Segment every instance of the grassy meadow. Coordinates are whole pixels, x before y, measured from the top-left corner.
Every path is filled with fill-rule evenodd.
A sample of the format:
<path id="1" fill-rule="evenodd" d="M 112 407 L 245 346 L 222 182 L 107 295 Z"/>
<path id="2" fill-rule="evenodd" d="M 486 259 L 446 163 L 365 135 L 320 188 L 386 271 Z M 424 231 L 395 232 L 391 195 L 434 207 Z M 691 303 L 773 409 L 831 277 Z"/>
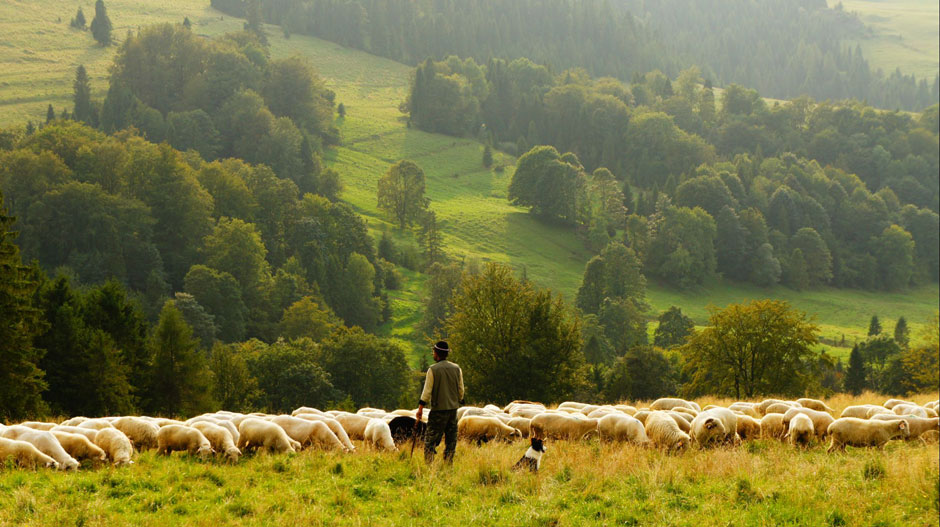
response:
<path id="1" fill-rule="evenodd" d="M 447 255 L 459 261 L 494 261 L 508 263 L 539 286 L 550 287 L 572 302 L 590 253 L 571 230 L 544 224 L 507 202 L 506 195 L 515 159 L 498 152 L 493 169 L 482 167 L 482 145 L 476 140 L 428 133 L 407 127 L 407 119 L 398 108 L 407 95 L 411 67 L 311 37 L 295 35 L 287 40 L 276 26 L 266 26 L 274 58 L 299 54 L 310 60 L 347 110 L 346 118 L 336 119 L 344 144 L 325 153 L 325 163 L 339 171 L 345 188 L 340 196 L 364 216 L 376 238 L 384 231 L 403 244 L 413 243 L 413 233 L 400 231 L 378 211 L 375 196 L 376 182 L 393 162 L 410 158 L 422 167 L 427 177 L 427 194 L 438 219 Z M 46 104 L 52 103 L 58 112 L 70 102 L 75 67 L 81 63 L 88 68 L 95 97 L 103 97 L 107 86 L 107 70 L 116 48 L 97 47 L 90 34 L 69 28 L 68 23 L 80 4 L 90 24 L 93 13 L 92 0 L 6 0 L 0 7 L 0 127 L 45 119 Z M 849 347 L 826 348 L 836 356 L 847 357 L 852 342 L 865 338 L 869 318 L 876 313 L 888 331 L 899 316 L 906 316 L 914 336 L 937 308 L 937 284 L 897 294 L 827 288 L 811 291 L 795 291 L 784 287 L 764 288 L 716 281 L 696 289 L 679 290 L 650 283 L 648 298 L 652 317 L 675 304 L 700 324 L 707 322 L 707 308 L 755 298 L 780 298 L 815 316 L 826 339 L 840 341 L 843 334 Z M 159 22 L 180 22 L 188 16 L 196 33 L 209 36 L 240 29 L 243 22 L 210 9 L 208 0 L 109 0 L 107 4 L 117 40 L 141 25 Z M 394 316 L 379 332 L 394 337 L 411 350 L 411 361 L 416 366 L 425 338 L 414 329 L 424 311 L 424 275 L 402 269 L 403 288 L 389 293 Z"/>
<path id="2" fill-rule="evenodd" d="M 872 33 L 865 38 L 860 38 L 857 42 L 861 47 L 864 55 L 874 69 L 881 69 L 888 75 L 898 67 L 905 74 L 913 74 L 917 77 L 932 82 L 940 67 L 940 3 L 930 0 L 828 0 L 830 7 L 842 3 L 846 11 L 858 13 L 862 22 L 872 28 Z"/>
<path id="3" fill-rule="evenodd" d="M 889 443 L 884 450 L 848 448 L 845 453 L 826 454 L 823 443 L 801 451 L 774 440 L 756 440 L 734 447 L 689 451 L 675 455 L 633 445 L 600 443 L 596 439 L 583 442 L 549 442 L 540 474 L 519 473 L 509 470 L 526 449 L 525 443 L 490 443 L 480 447 L 461 441 L 453 466 L 425 465 L 420 450 L 410 457 L 407 450 L 396 453 L 372 452 L 362 445 L 351 455 L 310 450 L 294 455 L 257 454 L 245 457 L 235 466 L 219 461 L 204 462 L 178 453 L 167 459 L 149 451 L 138 455 L 133 466 L 120 468 L 84 468 L 76 473 L 0 468 L 0 526 L 58 526 L 183 525 L 217 527 L 227 525 L 358 525 L 409 526 L 427 524 L 450 526 L 481 525 L 550 526 L 589 525 L 795 525 L 818 526 L 838 525 L 929 526 L 938 524 L 938 447 L 917 441 Z M 866 393 L 858 398 L 842 396 L 826 402 L 838 411 L 850 404 L 885 402 L 885 397 Z M 937 398 L 937 393 L 914 398 L 921 403 Z M 731 402 L 702 399 L 701 404 Z"/>

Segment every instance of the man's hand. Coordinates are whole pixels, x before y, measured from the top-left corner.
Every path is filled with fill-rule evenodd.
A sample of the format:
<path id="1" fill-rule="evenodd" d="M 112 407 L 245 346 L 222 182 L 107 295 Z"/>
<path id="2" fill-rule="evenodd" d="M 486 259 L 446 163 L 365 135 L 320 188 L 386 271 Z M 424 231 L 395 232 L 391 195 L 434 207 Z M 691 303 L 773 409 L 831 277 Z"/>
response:
<path id="1" fill-rule="evenodd" d="M 419 405 L 418 409 L 416 413 L 416 427 L 418 426 L 418 422 L 422 422 L 423 410 L 424 409 L 423 405 Z"/>

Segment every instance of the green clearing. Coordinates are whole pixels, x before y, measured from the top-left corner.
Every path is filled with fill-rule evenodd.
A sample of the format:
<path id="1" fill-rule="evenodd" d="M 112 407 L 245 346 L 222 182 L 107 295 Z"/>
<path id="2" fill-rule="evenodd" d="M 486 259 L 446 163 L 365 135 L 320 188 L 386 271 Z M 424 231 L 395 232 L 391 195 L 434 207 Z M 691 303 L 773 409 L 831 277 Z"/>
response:
<path id="1" fill-rule="evenodd" d="M 881 69 L 888 75 L 898 67 L 904 74 L 913 74 L 918 78 L 924 78 L 932 82 L 940 67 L 940 4 L 934 0 L 829 0 L 830 8 L 842 2 L 845 10 L 859 13 L 862 22 L 871 27 L 873 34 L 850 45 L 859 44 L 865 56 L 874 69 Z"/>
<path id="2" fill-rule="evenodd" d="M 411 232 L 400 232 L 378 212 L 375 199 L 376 181 L 398 159 L 412 159 L 425 170 L 431 207 L 437 214 L 448 256 L 460 260 L 506 262 L 540 286 L 552 287 L 571 302 L 590 254 L 572 231 L 545 225 L 505 200 L 514 160 L 497 152 L 494 170 L 482 167 L 482 145 L 476 140 L 431 134 L 407 127 L 406 117 L 397 109 L 407 94 L 410 67 L 319 39 L 295 35 L 286 40 L 277 26 L 266 27 L 274 57 L 300 54 L 310 59 L 347 109 L 347 117 L 336 120 L 343 136 L 343 145 L 326 153 L 326 163 L 340 172 L 345 188 L 341 197 L 364 216 L 375 236 L 386 230 L 401 244 L 414 243 Z M 0 125 L 44 119 L 46 104 L 53 103 L 58 111 L 69 106 L 75 67 L 84 62 L 92 78 L 96 97 L 103 97 L 107 85 L 106 72 L 115 48 L 96 47 L 89 33 L 70 29 L 67 23 L 81 4 L 90 23 L 94 2 L 39 0 L 11 0 L 0 3 L 0 71 Z M 780 298 L 815 316 L 825 338 L 839 341 L 844 333 L 848 345 L 865 336 L 870 315 L 877 314 L 888 331 L 899 316 L 906 316 L 914 335 L 936 309 L 940 289 L 933 285 L 902 293 L 826 289 L 800 292 L 781 287 L 767 289 L 717 282 L 687 292 L 650 284 L 651 317 L 675 304 L 700 324 L 707 320 L 707 305 L 720 306 L 753 298 Z M 172 0 L 146 5 L 130 0 L 112 0 L 107 3 L 117 38 L 143 24 L 190 19 L 197 33 L 210 36 L 239 29 L 243 21 L 224 17 L 208 7 L 208 1 Z M 423 274 L 403 270 L 403 289 L 389 292 L 394 318 L 379 331 L 412 348 L 412 365 L 417 365 L 425 338 L 414 329 L 423 312 Z M 829 348 L 837 356 L 847 355 L 849 348 Z"/>

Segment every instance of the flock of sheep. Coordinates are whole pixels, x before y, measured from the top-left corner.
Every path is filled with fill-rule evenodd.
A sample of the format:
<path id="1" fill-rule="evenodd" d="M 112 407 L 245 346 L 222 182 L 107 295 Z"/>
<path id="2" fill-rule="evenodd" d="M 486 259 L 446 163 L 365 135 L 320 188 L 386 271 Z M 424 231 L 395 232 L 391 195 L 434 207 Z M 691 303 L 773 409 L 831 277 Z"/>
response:
<path id="1" fill-rule="evenodd" d="M 664 397 L 643 408 L 624 405 L 594 405 L 568 401 L 552 409 L 531 401 L 515 401 L 506 406 L 463 407 L 458 410 L 458 437 L 480 443 L 492 440 L 534 437 L 542 439 L 577 440 L 596 435 L 603 441 L 628 442 L 674 451 L 690 447 L 694 443 L 702 447 L 761 438 L 785 440 L 796 446 L 807 446 L 814 440 L 830 440 L 829 452 L 847 446 L 880 446 L 896 438 L 936 441 L 940 435 L 937 400 L 921 406 L 910 402 L 892 399 L 881 405 L 848 406 L 837 420 L 825 402 L 806 398 L 793 401 L 770 399 L 758 403 L 736 402 L 724 407 L 707 405 L 703 410 L 696 402 Z M 392 412 L 366 407 L 355 413 L 300 407 L 290 415 L 244 414 L 222 411 L 183 420 L 137 416 L 94 418 L 76 417 L 60 423 L 31 421 L 9 426 L 0 425 L 0 462 L 11 460 L 21 466 L 78 470 L 81 460 L 118 465 L 131 464 L 135 449 L 155 449 L 160 455 L 180 451 L 203 457 L 220 454 L 235 463 L 244 451 L 261 448 L 278 453 L 292 453 L 304 448 L 313 447 L 352 453 L 356 449 L 351 440 L 361 441 L 369 448 L 392 451 L 411 437 L 416 424 L 414 410 L 400 409 Z"/>

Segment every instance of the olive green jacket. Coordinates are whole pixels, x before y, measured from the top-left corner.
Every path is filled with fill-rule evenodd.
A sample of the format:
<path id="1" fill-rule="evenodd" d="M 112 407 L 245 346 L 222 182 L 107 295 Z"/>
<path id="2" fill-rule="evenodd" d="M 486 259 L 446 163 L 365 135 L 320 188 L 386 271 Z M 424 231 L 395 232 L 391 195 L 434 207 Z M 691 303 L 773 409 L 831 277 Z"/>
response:
<path id="1" fill-rule="evenodd" d="M 428 369 L 425 383 L 419 403 L 421 405 L 427 406 L 432 410 L 450 410 L 459 408 L 463 404 L 464 394 L 464 386 L 461 368 L 456 364 L 446 360 L 441 360 Z"/>

